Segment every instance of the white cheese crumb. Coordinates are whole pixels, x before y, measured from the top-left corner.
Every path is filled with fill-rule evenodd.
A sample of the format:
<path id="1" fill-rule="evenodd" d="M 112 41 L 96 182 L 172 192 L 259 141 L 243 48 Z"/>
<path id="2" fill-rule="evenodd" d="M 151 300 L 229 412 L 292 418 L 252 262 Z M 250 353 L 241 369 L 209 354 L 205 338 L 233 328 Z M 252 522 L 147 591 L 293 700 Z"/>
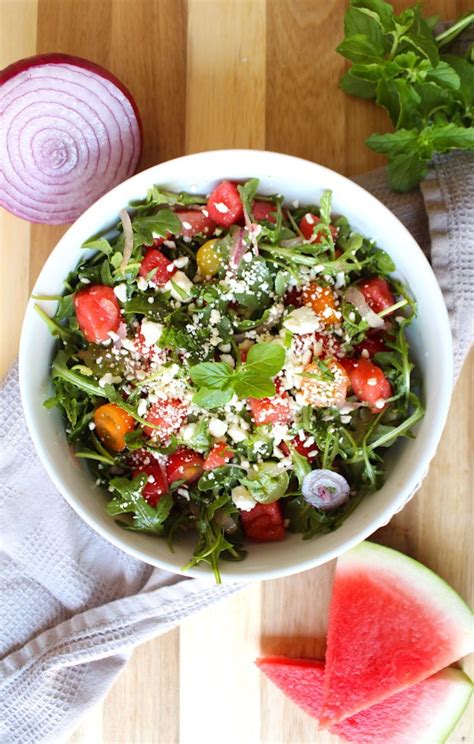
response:
<path id="1" fill-rule="evenodd" d="M 247 488 L 243 486 L 237 486 L 232 489 L 231 494 L 232 500 L 235 506 L 242 511 L 251 511 L 255 506 L 257 502 L 255 500 L 251 495 Z"/>
<path id="2" fill-rule="evenodd" d="M 231 351 L 231 347 L 232 348 L 230 343 L 226 343 L 224 344 L 220 344 L 218 348 L 219 348 L 220 351 L 227 353 Z"/>
<path id="3" fill-rule="evenodd" d="M 369 351 L 367 349 L 363 349 L 361 352 L 361 356 L 365 358 L 369 358 L 370 356 Z"/>
<path id="4" fill-rule="evenodd" d="M 137 279 L 137 286 L 140 291 L 145 291 L 148 287 L 148 282 L 144 277 L 140 276 Z"/>
<path id="5" fill-rule="evenodd" d="M 92 431 L 96 428 L 96 424 L 92 421 L 88 423 L 88 428 Z"/>
<path id="6" fill-rule="evenodd" d="M 246 432 L 238 426 L 234 425 L 229 427 L 228 432 L 229 435 L 232 440 L 237 443 L 241 442 L 245 440 L 247 436 Z"/>
<path id="7" fill-rule="evenodd" d="M 253 257 L 253 256 L 251 252 L 247 252 L 243 254 L 242 259 L 245 263 L 249 263 L 252 261 Z"/>
<path id="8" fill-rule="evenodd" d="M 122 378 L 119 376 L 115 376 L 108 372 L 101 377 L 99 381 L 99 386 L 103 388 L 107 385 L 121 382 Z"/>
<path id="9" fill-rule="evenodd" d="M 373 377 L 369 378 L 368 377 L 367 384 L 370 386 L 375 386 L 377 383 L 377 379 Z"/>
<path id="10" fill-rule="evenodd" d="M 209 422 L 209 432 L 212 436 L 216 438 L 220 438 L 224 436 L 227 430 L 228 426 L 227 422 L 223 420 L 216 418 L 212 418 Z"/>
<path id="11" fill-rule="evenodd" d="M 137 407 L 137 412 L 140 417 L 144 417 L 147 411 L 147 401 L 144 399 L 140 399 L 140 400 Z"/>
<path id="12" fill-rule="evenodd" d="M 315 312 L 310 307 L 304 306 L 292 311 L 283 322 L 284 327 L 294 333 L 299 334 L 305 334 L 315 332 L 320 326 L 320 322 Z"/>
<path id="13" fill-rule="evenodd" d="M 382 409 L 385 407 L 386 403 L 387 402 L 383 399 L 380 399 L 376 401 L 375 406 L 376 408 L 381 410 Z"/>
<path id="14" fill-rule="evenodd" d="M 141 333 L 144 339 L 145 346 L 150 347 L 155 345 L 158 340 L 161 336 L 163 331 L 163 324 L 151 321 L 144 317 L 141 324 Z"/>
<path id="15" fill-rule="evenodd" d="M 226 214 L 230 211 L 227 205 L 221 202 L 218 202 L 214 203 L 214 208 L 215 206 L 216 210 L 222 214 Z"/>
<path id="16" fill-rule="evenodd" d="M 174 266 L 179 269 L 183 268 L 187 266 L 189 262 L 189 257 L 187 256 L 180 256 L 173 261 Z"/>
<path id="17" fill-rule="evenodd" d="M 191 292 L 193 287 L 193 283 L 184 272 L 179 270 L 173 275 L 172 280 L 168 281 L 164 287 L 165 291 L 170 291 L 171 296 L 176 300 L 183 302 L 189 301 L 191 298 Z M 181 295 L 180 291 L 187 295 L 186 299 Z"/>
<path id="18" fill-rule="evenodd" d="M 127 299 L 127 288 L 125 283 L 121 283 L 121 284 L 116 285 L 113 290 L 117 298 L 123 303 L 125 303 Z"/>
<path id="19" fill-rule="evenodd" d="M 181 438 L 185 441 L 191 441 L 194 436 L 198 427 L 198 423 L 190 423 L 181 428 L 179 433 Z"/>
<path id="20" fill-rule="evenodd" d="M 186 221 L 182 221 L 182 227 L 187 230 L 191 230 L 192 229 L 192 225 L 188 222 Z"/>
<path id="21" fill-rule="evenodd" d="M 230 367 L 234 368 L 235 366 L 235 361 L 231 354 L 222 354 L 220 360 L 223 362 L 227 363 Z"/>

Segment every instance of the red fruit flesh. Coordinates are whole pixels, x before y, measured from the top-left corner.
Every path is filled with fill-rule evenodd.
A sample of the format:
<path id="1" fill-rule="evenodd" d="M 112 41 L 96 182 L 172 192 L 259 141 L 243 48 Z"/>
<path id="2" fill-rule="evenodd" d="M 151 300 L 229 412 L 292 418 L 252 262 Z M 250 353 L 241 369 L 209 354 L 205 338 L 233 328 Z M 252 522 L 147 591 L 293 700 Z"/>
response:
<path id="1" fill-rule="evenodd" d="M 209 197 L 207 207 L 211 219 L 219 226 L 227 227 L 240 221 L 243 216 L 243 207 L 237 187 L 235 184 L 229 181 L 222 181 L 214 190 Z"/>
<path id="2" fill-rule="evenodd" d="M 183 480 L 188 483 L 196 481 L 201 475 L 203 471 L 203 459 L 200 454 L 190 449 L 184 447 L 179 449 L 174 453 L 169 455 L 166 468 L 167 477 L 170 484 L 179 480 Z"/>
<path id="3" fill-rule="evenodd" d="M 257 504 L 251 511 L 241 511 L 240 514 L 242 525 L 246 538 L 259 542 L 266 542 L 282 540 L 285 536 L 285 529 L 282 511 L 279 502 L 275 502 L 270 504 Z"/>
<path id="4" fill-rule="evenodd" d="M 120 324 L 121 318 L 120 306 L 112 288 L 105 285 L 90 285 L 75 294 L 74 299 L 74 306 L 79 326 L 87 341 L 91 343 L 98 343 L 110 340 L 109 333 L 117 330 Z"/>
<path id="5" fill-rule="evenodd" d="M 154 461 L 137 469 L 132 472 L 133 478 L 143 474 L 148 475 L 148 480 L 142 491 L 142 496 L 151 506 L 155 507 L 159 501 L 162 495 L 168 492 L 168 484 L 164 471 L 155 459 Z"/>
<path id="6" fill-rule="evenodd" d="M 140 266 L 139 275 L 145 278 L 153 271 L 153 275 L 150 281 L 158 286 L 164 286 L 170 279 L 177 270 L 173 263 L 156 248 L 148 248 Z"/>

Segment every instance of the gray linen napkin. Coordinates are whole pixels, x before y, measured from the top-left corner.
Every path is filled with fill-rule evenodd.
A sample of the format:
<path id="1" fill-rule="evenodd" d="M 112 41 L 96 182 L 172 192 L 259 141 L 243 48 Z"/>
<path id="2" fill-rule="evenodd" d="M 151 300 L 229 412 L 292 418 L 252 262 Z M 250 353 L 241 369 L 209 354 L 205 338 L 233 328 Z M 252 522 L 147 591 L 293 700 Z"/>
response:
<path id="1" fill-rule="evenodd" d="M 172 628 L 187 616 L 237 591 L 242 585 L 228 584 L 218 587 L 200 579 L 189 580 L 146 565 L 110 545 L 85 525 L 50 483 L 33 448 L 21 409 L 16 368 L 5 379 L 0 395 L 0 494 L 0 520 L 3 532 L 0 563 L 3 578 L 0 599 L 0 655 L 0 738 L 9 744 L 31 744 L 62 741 L 75 729 L 82 714 L 102 699 L 128 660 L 133 647 Z M 474 269 L 474 156 L 451 156 L 435 160 L 431 174 L 420 190 L 408 195 L 393 194 L 387 187 L 383 168 L 356 180 L 388 206 L 402 220 L 428 255 L 431 235 L 431 261 L 446 298 L 455 341 L 455 357 L 457 374 L 473 339 Z"/>

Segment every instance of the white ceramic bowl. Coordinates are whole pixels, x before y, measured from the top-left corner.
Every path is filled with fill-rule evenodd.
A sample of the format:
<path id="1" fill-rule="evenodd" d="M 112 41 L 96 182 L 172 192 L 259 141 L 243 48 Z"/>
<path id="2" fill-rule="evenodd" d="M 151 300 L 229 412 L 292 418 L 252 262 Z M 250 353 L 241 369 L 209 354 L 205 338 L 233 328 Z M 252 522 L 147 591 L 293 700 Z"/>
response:
<path id="1" fill-rule="evenodd" d="M 305 542 L 300 535 L 289 535 L 284 542 L 250 545 L 248 558 L 240 563 L 222 562 L 223 580 L 261 580 L 296 573 L 329 561 L 367 537 L 399 511 L 421 483 L 438 444 L 448 411 L 452 387 L 452 344 L 448 316 L 440 289 L 428 262 L 413 238 L 393 214 L 370 194 L 344 177 L 320 165 L 282 154 L 248 150 L 230 150 L 200 153 L 165 162 L 135 175 L 98 200 L 71 226 L 49 257 L 36 283 L 33 294 L 50 295 L 62 293 L 62 280 L 84 255 L 80 247 L 89 237 L 117 222 L 119 210 L 133 200 L 143 198 L 151 184 L 160 184 L 170 189 L 206 193 L 221 179 L 245 180 L 250 177 L 260 177 L 260 194 L 282 193 L 290 202 L 297 199 L 302 203 L 316 203 L 325 189 L 333 190 L 333 212 L 344 214 L 356 230 L 375 239 L 393 258 L 397 266 L 396 275 L 409 284 L 418 302 L 418 317 L 410 329 L 411 348 L 424 380 L 425 417 L 418 427 L 416 439 L 402 441 L 390 452 L 386 482 L 382 489 L 366 498 L 337 531 Z M 51 393 L 49 372 L 56 342 L 29 302 L 23 326 L 20 349 L 20 379 L 22 399 L 29 430 L 45 468 L 55 485 L 81 517 L 106 539 L 141 560 L 174 572 L 180 572 L 190 557 L 190 543 L 178 544 L 172 554 L 163 539 L 124 531 L 105 513 L 106 498 L 95 484 L 84 463 L 73 457 L 66 440 L 63 423 L 57 410 L 45 410 L 42 403 Z M 203 567 L 188 572 L 192 575 L 211 575 L 209 569 Z M 42 305 L 51 314 L 56 307 L 50 302 Z"/>

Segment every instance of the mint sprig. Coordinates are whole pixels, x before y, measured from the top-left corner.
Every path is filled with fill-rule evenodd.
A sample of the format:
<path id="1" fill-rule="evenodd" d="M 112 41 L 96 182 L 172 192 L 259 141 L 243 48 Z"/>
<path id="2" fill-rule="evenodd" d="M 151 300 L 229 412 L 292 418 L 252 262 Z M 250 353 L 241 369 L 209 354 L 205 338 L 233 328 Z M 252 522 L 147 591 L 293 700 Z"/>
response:
<path id="1" fill-rule="evenodd" d="M 419 4 L 407 9 L 397 16 L 390 4 L 381 0 L 351 0 L 351 5 L 345 14 L 344 25 L 345 38 L 336 50 L 354 64 L 341 78 L 340 86 L 348 94 L 374 101 L 387 110 L 396 131 L 392 133 L 371 135 L 365 142 L 370 148 L 387 156 L 389 161 L 388 176 L 391 187 L 398 191 L 408 191 L 422 180 L 434 155 L 456 149 L 474 151 L 474 65 L 470 59 L 452 54 L 443 55 L 444 48 L 464 30 L 474 23 L 474 12 L 468 13 L 440 35 L 434 36 L 433 29 L 437 19 L 423 18 Z"/>
<path id="2" fill-rule="evenodd" d="M 280 344 L 272 342 L 262 342 L 252 346 L 248 353 L 246 362 L 235 370 L 228 364 L 223 362 L 206 362 L 195 365 L 190 368 L 190 375 L 193 382 L 199 389 L 193 398 L 193 402 L 203 408 L 212 409 L 221 407 L 230 401 L 234 394 L 241 398 L 255 397 L 259 399 L 275 395 L 276 391 L 273 379 L 282 369 L 285 359 L 285 351 Z"/>

